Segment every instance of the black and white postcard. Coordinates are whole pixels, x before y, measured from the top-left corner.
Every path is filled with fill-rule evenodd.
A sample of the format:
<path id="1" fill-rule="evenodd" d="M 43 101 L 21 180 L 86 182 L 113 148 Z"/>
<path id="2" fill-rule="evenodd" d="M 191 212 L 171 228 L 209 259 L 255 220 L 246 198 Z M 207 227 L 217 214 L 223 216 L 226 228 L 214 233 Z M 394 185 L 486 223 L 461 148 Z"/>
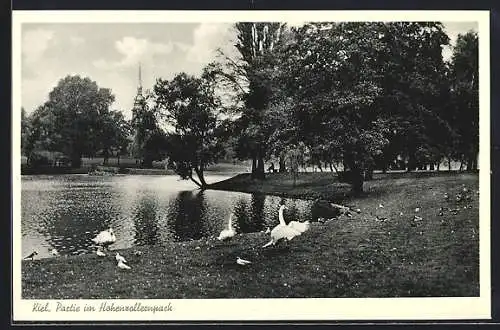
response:
<path id="1" fill-rule="evenodd" d="M 489 12 L 481 11 L 13 11 L 13 321 L 172 321 L 449 320 L 490 319 L 490 225 Z"/>

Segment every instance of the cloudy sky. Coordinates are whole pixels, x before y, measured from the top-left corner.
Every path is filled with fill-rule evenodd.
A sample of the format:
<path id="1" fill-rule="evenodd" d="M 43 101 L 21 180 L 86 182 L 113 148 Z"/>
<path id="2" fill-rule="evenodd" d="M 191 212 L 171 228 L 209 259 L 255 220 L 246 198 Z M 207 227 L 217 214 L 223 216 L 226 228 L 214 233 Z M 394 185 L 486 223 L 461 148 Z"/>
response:
<path id="1" fill-rule="evenodd" d="M 153 23 L 149 24 L 139 23 L 98 23 L 73 23 L 41 24 L 25 23 L 22 27 L 22 105 L 29 114 L 45 101 L 49 93 L 61 78 L 69 74 L 77 74 L 88 77 L 97 82 L 100 87 L 110 88 L 116 98 L 113 108 L 122 110 L 129 119 L 138 82 L 138 63 L 141 62 L 143 85 L 145 89 L 152 88 L 157 78 L 171 79 L 176 73 L 183 71 L 193 74 L 199 74 L 203 66 L 214 59 L 216 55 L 215 50 L 220 47 L 227 53 L 233 52 L 234 34 L 231 24 L 191 23 Z M 477 22 L 444 22 L 446 30 L 453 44 L 458 34 L 473 30 L 477 31 Z M 446 58 L 450 56 L 450 50 L 444 50 L 442 55 Z"/>

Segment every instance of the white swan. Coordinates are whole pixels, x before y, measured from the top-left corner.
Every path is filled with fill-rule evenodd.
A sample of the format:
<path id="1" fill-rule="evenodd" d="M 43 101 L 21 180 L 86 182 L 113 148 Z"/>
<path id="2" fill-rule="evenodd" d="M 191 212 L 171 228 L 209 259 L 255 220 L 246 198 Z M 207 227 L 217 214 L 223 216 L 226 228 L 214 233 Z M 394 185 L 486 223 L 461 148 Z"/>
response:
<path id="1" fill-rule="evenodd" d="M 232 228 L 232 223 L 233 213 L 231 213 L 229 219 L 228 228 L 223 230 L 222 230 L 217 239 L 222 241 L 230 239 L 234 236 L 235 236 L 236 233 L 233 227 Z"/>
<path id="2" fill-rule="evenodd" d="M 131 269 L 131 267 L 127 265 L 120 260 L 121 261 L 118 261 L 117 267 L 121 269 Z"/>
<path id="3" fill-rule="evenodd" d="M 236 263 L 240 265 L 246 265 L 251 264 L 251 262 L 247 260 L 242 259 L 239 257 L 237 257 Z"/>
<path id="4" fill-rule="evenodd" d="M 121 262 L 120 261 L 124 263 L 128 262 L 126 260 L 126 259 L 117 252 L 115 256 L 115 260 L 116 258 L 117 262 Z"/>
<path id="5" fill-rule="evenodd" d="M 286 238 L 288 241 L 301 234 L 301 232 L 297 230 L 292 227 L 288 226 L 284 220 L 283 214 L 283 210 L 286 208 L 285 205 L 282 205 L 279 210 L 279 224 L 271 230 L 271 241 L 264 245 L 263 247 L 268 247 L 266 246 L 274 245 L 280 240 Z"/>
<path id="6" fill-rule="evenodd" d="M 287 225 L 290 227 L 300 232 L 301 233 L 303 233 L 308 230 L 310 226 L 310 222 L 309 221 L 301 222 L 296 221 L 292 221 Z"/>
<path id="7" fill-rule="evenodd" d="M 112 244 L 116 242 L 116 237 L 112 228 L 100 232 L 97 236 L 92 239 L 91 240 L 96 244 L 105 247 L 105 248 Z"/>

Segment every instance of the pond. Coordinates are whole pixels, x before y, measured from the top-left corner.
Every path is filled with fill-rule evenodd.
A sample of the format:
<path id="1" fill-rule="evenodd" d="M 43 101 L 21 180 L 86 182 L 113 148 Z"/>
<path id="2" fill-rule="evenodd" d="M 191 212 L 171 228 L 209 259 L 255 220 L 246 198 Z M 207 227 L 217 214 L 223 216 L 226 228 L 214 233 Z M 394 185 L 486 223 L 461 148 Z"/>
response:
<path id="1" fill-rule="evenodd" d="M 40 258 L 51 257 L 50 250 L 56 248 L 61 255 L 87 253 L 94 250 L 91 239 L 99 232 L 112 226 L 118 239 L 111 249 L 121 249 L 136 246 L 161 244 L 174 241 L 185 241 L 217 236 L 227 225 L 230 213 L 234 212 L 233 223 L 237 232 L 247 233 L 260 231 L 278 224 L 278 205 L 283 202 L 288 206 L 285 215 L 286 219 L 303 221 L 312 219 L 311 207 L 312 202 L 255 194 L 210 190 L 200 191 L 189 181 L 181 180 L 176 176 L 119 175 L 115 176 L 62 175 L 52 176 L 33 175 L 35 176 L 22 176 L 22 194 L 21 198 L 22 212 L 21 226 L 22 234 L 22 252 L 24 257 L 36 249 Z M 207 183 L 216 182 L 227 178 L 227 176 L 213 174 L 207 176 Z"/>

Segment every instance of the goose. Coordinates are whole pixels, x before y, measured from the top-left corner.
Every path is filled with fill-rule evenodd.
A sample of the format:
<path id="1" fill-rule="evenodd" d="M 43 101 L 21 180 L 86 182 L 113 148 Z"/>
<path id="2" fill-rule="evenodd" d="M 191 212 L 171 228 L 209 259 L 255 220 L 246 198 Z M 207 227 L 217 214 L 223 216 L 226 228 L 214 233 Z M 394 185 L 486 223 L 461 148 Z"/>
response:
<path id="1" fill-rule="evenodd" d="M 122 260 L 119 260 L 117 266 L 118 268 L 123 269 L 131 269 L 131 267 L 125 264 L 125 262 L 124 264 Z"/>
<path id="2" fill-rule="evenodd" d="M 251 264 L 251 262 L 247 260 L 242 259 L 239 257 L 237 257 L 236 263 L 240 265 L 246 265 Z"/>
<path id="3" fill-rule="evenodd" d="M 232 212 L 229 217 L 229 221 L 228 226 L 226 229 L 222 230 L 218 237 L 217 238 L 218 240 L 223 241 L 231 239 L 236 233 L 232 226 L 232 222 L 233 214 Z"/>
<path id="4" fill-rule="evenodd" d="M 110 247 L 108 246 L 116 242 L 116 237 L 112 228 L 100 232 L 97 236 L 92 239 L 91 240 L 96 244 L 104 247 L 105 248 Z"/>
<path id="5" fill-rule="evenodd" d="M 279 240 L 286 238 L 288 241 L 301 234 L 301 232 L 289 226 L 285 223 L 283 215 L 283 210 L 287 207 L 284 205 L 282 205 L 279 210 L 279 224 L 271 230 L 270 235 L 271 233 L 271 241 L 264 245 L 263 248 L 267 247 L 271 245 L 275 245 Z"/>
<path id="6" fill-rule="evenodd" d="M 32 253 L 24 258 L 26 260 L 34 260 L 34 257 L 39 254 L 38 253 L 37 251 L 33 251 Z"/>
<path id="7" fill-rule="evenodd" d="M 103 257 L 107 255 L 102 251 L 99 249 L 96 251 L 96 255 L 100 257 Z"/>
<path id="8" fill-rule="evenodd" d="M 121 262 L 125 263 L 127 262 L 126 259 L 117 252 L 115 256 L 116 261 L 118 262 L 122 261 Z"/>

